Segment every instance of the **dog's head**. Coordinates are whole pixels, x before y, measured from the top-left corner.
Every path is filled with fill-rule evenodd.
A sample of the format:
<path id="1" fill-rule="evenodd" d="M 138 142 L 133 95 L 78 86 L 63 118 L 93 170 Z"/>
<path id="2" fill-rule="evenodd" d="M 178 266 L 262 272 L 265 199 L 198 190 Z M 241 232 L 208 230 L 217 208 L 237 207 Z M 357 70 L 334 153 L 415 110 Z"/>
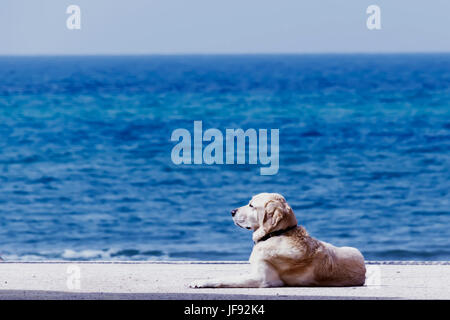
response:
<path id="1" fill-rule="evenodd" d="M 253 197 L 250 202 L 246 205 L 231 211 L 235 224 L 243 228 L 254 230 L 253 239 L 256 241 L 263 237 L 267 234 L 274 231 L 284 229 L 297 224 L 296 218 L 292 210 L 282 195 L 275 193 L 262 193 Z"/>

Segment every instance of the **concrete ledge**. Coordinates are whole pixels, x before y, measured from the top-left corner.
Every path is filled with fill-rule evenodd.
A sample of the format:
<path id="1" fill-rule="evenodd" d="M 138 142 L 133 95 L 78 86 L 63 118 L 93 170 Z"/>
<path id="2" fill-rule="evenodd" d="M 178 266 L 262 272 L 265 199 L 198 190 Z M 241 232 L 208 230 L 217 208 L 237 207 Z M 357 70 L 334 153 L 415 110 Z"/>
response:
<path id="1" fill-rule="evenodd" d="M 391 261 L 367 262 L 368 269 L 366 287 L 322 288 L 292 287 L 253 289 L 248 288 L 226 289 L 188 289 L 187 284 L 196 279 L 230 276 L 247 272 L 249 267 L 248 263 L 230 261 L 218 262 L 114 262 L 49 261 L 51 262 L 0 262 L 0 299 L 239 299 L 387 299 L 450 299 L 450 262 L 397 262 Z M 79 289 L 77 289 L 77 270 L 79 270 Z"/>

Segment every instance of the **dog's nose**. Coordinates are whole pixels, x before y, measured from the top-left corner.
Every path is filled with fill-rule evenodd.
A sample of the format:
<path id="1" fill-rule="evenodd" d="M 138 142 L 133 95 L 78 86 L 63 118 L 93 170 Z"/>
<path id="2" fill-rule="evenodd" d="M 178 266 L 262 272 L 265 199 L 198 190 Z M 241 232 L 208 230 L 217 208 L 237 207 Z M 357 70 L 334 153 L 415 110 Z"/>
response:
<path id="1" fill-rule="evenodd" d="M 237 211 L 237 209 L 233 209 L 231 212 L 231 215 L 234 217 Z"/>

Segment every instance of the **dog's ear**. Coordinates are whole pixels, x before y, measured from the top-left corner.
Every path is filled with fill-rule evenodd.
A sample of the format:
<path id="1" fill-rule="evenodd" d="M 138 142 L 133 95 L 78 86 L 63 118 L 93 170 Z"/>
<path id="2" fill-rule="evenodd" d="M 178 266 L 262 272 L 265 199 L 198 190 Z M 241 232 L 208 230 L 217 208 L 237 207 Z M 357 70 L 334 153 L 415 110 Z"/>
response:
<path id="1" fill-rule="evenodd" d="M 268 201 L 265 206 L 265 212 L 263 221 L 262 226 L 266 232 L 270 232 L 274 230 L 290 226 L 290 224 L 296 223 L 296 220 L 292 210 L 283 198 L 279 198 L 272 200 Z"/>
<path id="2" fill-rule="evenodd" d="M 282 196 L 276 196 L 267 202 L 264 207 L 258 209 L 258 217 L 259 227 L 253 234 L 253 239 L 256 243 L 260 239 L 265 235 L 269 233 L 274 231 L 283 229 L 297 224 L 297 220 L 292 210 L 285 200 Z"/>

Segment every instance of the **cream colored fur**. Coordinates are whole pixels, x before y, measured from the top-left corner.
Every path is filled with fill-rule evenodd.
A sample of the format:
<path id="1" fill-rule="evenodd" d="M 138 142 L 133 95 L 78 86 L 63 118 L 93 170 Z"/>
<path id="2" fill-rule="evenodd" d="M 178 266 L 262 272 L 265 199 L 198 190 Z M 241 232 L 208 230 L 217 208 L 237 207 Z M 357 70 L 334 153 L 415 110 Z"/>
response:
<path id="1" fill-rule="evenodd" d="M 292 210 L 282 195 L 274 193 L 262 193 L 253 197 L 248 205 L 238 208 L 233 217 L 235 224 L 241 227 L 253 230 L 253 238 L 255 244 L 249 260 L 251 265 L 251 273 L 240 276 L 223 279 L 202 280 L 194 282 L 189 286 L 195 288 L 216 287 L 266 287 L 289 286 L 360 286 L 364 284 L 366 271 L 363 256 L 356 248 L 348 247 L 337 247 L 310 237 L 304 228 L 300 226 L 280 235 L 272 237 L 264 241 L 259 241 L 266 235 L 277 230 L 283 230 L 298 223 Z"/>

